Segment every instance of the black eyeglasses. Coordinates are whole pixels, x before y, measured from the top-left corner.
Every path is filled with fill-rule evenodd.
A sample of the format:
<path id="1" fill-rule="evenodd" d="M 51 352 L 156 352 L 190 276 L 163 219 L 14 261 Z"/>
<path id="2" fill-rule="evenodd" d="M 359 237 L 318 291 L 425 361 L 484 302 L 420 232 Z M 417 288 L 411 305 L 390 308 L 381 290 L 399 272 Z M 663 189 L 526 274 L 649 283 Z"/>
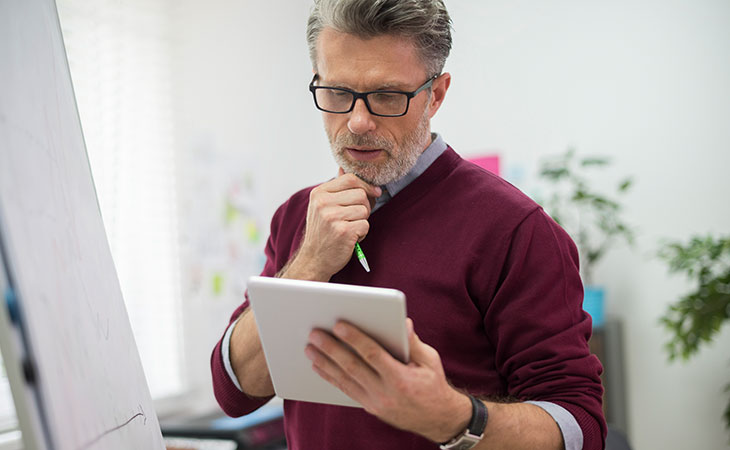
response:
<path id="1" fill-rule="evenodd" d="M 357 92 L 349 89 L 314 85 L 319 75 L 315 74 L 308 88 L 312 92 L 315 104 L 318 109 L 329 113 L 344 114 L 352 111 L 357 99 L 362 99 L 371 115 L 386 117 L 397 117 L 405 115 L 408 111 L 410 100 L 423 90 L 429 88 L 439 75 L 435 75 L 414 91 L 410 92 L 391 90 L 381 90 L 365 92 Z"/>

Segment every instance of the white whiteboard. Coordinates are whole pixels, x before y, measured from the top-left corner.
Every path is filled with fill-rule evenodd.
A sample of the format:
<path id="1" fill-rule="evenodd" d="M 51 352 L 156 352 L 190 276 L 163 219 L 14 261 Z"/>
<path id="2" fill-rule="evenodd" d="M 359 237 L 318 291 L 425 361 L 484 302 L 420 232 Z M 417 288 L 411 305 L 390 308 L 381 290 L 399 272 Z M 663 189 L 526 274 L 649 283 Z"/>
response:
<path id="1" fill-rule="evenodd" d="M 24 335 L 23 345 L 35 370 L 37 381 L 30 387 L 12 379 L 14 395 L 33 389 L 45 437 L 37 440 L 54 449 L 163 449 L 163 440 L 128 319 L 99 211 L 77 111 L 54 0 L 0 0 L 0 236 L 8 279 L 18 298 Z M 14 352 L 6 341 L 2 351 Z"/>

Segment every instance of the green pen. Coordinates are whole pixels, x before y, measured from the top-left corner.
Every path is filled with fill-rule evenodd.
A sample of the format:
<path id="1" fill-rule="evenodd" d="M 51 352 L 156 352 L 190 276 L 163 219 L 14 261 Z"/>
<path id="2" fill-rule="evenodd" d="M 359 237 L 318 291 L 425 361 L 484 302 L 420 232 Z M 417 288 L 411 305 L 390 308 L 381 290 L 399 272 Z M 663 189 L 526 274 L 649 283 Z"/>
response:
<path id="1" fill-rule="evenodd" d="M 366 271 L 366 272 L 370 272 L 370 269 L 368 263 L 362 250 L 358 242 L 355 245 L 355 251 L 358 259 L 361 264 Z"/>

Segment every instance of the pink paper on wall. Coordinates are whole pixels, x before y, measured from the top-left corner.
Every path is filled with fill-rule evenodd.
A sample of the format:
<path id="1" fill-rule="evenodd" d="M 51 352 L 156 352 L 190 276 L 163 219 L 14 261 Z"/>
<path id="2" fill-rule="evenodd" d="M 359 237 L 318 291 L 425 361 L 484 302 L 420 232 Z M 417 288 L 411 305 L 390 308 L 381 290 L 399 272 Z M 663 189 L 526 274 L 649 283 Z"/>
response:
<path id="1" fill-rule="evenodd" d="M 467 160 L 497 175 L 500 175 L 499 155 L 487 155 L 470 158 Z"/>

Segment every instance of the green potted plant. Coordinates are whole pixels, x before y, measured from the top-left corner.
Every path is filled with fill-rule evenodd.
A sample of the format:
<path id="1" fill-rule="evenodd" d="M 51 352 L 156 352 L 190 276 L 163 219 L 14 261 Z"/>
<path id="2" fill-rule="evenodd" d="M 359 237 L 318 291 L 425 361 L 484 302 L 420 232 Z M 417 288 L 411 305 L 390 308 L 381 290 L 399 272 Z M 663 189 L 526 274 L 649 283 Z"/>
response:
<path id="1" fill-rule="evenodd" d="M 546 184 L 547 195 L 542 199 L 538 199 L 548 214 L 570 234 L 578 247 L 582 277 L 585 287 L 584 309 L 592 316 L 594 328 L 602 326 L 604 321 L 603 312 L 604 288 L 594 284 L 593 273 L 596 264 L 618 240 L 633 244 L 633 231 L 622 218 L 622 207 L 618 200 L 610 197 L 594 189 L 590 181 L 594 171 L 608 167 L 611 162 L 605 157 L 590 157 L 578 158 L 575 149 L 570 148 L 562 155 L 545 159 L 540 163 L 539 176 Z M 624 178 L 617 184 L 615 193 L 617 197 L 625 195 L 632 186 L 632 178 Z"/>
<path id="2" fill-rule="evenodd" d="M 670 305 L 665 315 L 660 320 L 672 336 L 666 345 L 670 361 L 680 358 L 685 361 L 698 352 L 702 343 L 710 343 L 730 317 L 730 236 L 718 237 L 709 234 L 705 236 L 694 236 L 685 244 L 678 242 L 665 243 L 659 251 L 659 256 L 667 262 L 671 273 L 683 273 L 696 285 L 695 289 Z M 724 412 L 725 426 L 730 430 L 730 401 Z M 730 392 L 730 383 L 726 388 L 726 392 Z"/>

